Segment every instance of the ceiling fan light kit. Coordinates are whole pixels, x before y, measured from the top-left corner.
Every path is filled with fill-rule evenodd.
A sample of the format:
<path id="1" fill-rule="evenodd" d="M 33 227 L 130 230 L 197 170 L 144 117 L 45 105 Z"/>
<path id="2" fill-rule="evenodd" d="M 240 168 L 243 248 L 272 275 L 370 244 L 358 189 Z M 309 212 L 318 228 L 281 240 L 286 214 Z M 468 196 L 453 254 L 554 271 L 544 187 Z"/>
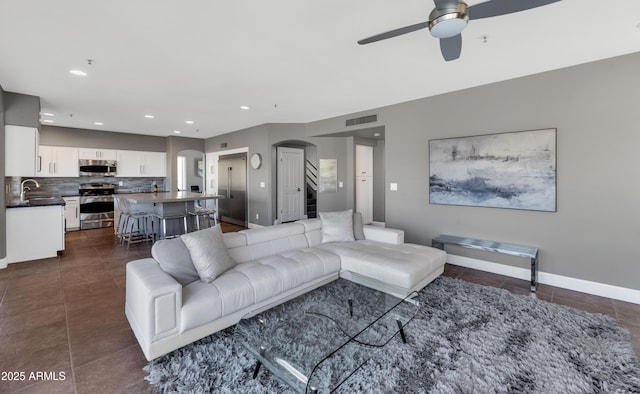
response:
<path id="1" fill-rule="evenodd" d="M 456 8 L 440 9 L 434 9 L 429 16 L 429 28 L 431 35 L 437 38 L 447 38 L 455 36 L 461 33 L 467 25 L 469 18 L 467 11 L 467 4 L 461 1 Z"/>
<path id="2" fill-rule="evenodd" d="M 551 4 L 562 0 L 490 0 L 470 6 L 469 8 L 463 0 L 434 0 L 435 7 L 429 16 L 429 20 L 378 34 L 358 41 L 358 44 L 363 45 L 395 37 L 423 29 L 428 27 L 432 36 L 440 39 L 440 47 L 443 58 L 447 61 L 455 60 L 460 56 L 462 44 L 461 32 L 465 29 L 469 20 L 487 18 L 519 12 Z"/>

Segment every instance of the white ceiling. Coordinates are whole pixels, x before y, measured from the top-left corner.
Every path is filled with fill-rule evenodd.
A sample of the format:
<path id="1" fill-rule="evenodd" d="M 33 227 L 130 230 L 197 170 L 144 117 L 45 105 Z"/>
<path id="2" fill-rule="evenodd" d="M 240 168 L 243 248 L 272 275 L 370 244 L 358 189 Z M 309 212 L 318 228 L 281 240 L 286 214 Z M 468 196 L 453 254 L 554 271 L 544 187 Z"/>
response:
<path id="1" fill-rule="evenodd" d="M 438 41 L 425 30 L 360 47 L 355 41 L 381 32 L 426 20 L 434 4 L 429 0 L 273 0 L 269 1 L 251 0 L 121 0 L 99 1 L 75 0 L 0 0 L 0 83 L 6 91 L 41 96 L 42 111 L 54 113 L 52 125 L 166 136 L 180 129 L 181 136 L 205 138 L 256 125 L 273 122 L 308 122 L 610 57 L 640 51 L 640 0 L 568 0 L 521 13 L 471 21 L 464 32 L 461 59 L 447 63 L 440 57 Z M 69 74 L 70 69 L 83 69 L 89 74 L 85 78 Z M 146 113 L 155 115 L 154 119 L 143 118 Z M 468 0 L 469 6 L 483 1 Z"/>

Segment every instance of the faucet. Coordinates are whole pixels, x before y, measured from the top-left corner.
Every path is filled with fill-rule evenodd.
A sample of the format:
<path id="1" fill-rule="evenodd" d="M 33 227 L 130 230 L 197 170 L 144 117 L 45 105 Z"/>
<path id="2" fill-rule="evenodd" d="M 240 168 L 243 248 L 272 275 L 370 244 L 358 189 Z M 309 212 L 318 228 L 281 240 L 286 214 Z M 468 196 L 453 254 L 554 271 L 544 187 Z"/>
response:
<path id="1" fill-rule="evenodd" d="M 26 179 L 22 181 L 21 184 L 20 191 L 21 189 L 20 200 L 22 201 L 26 201 L 25 198 L 25 193 L 26 191 L 30 191 L 30 188 L 27 186 L 25 186 L 25 183 L 29 182 L 33 182 L 35 184 L 36 188 L 39 188 L 40 186 L 38 182 L 36 180 L 32 179 Z"/>

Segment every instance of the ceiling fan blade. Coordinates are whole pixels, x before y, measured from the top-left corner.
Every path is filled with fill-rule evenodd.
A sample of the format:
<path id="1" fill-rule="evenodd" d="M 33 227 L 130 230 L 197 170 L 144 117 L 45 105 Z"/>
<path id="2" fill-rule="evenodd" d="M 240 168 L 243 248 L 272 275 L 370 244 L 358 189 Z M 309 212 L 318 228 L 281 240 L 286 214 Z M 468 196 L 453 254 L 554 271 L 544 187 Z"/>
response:
<path id="1" fill-rule="evenodd" d="M 473 20 L 497 16 L 514 13 L 547 5 L 560 1 L 561 0 L 492 0 L 474 5 L 468 7 L 469 18 Z"/>
<path id="2" fill-rule="evenodd" d="M 358 41 L 357 44 L 363 45 L 394 37 L 406 34 L 408 33 L 426 28 L 428 29 L 429 21 L 425 21 L 420 23 L 396 29 L 375 35 Z"/>
<path id="3" fill-rule="evenodd" d="M 461 33 L 457 35 L 452 37 L 440 39 L 440 46 L 441 52 L 445 61 L 451 61 L 459 58 L 461 52 L 462 44 L 462 38 Z"/>

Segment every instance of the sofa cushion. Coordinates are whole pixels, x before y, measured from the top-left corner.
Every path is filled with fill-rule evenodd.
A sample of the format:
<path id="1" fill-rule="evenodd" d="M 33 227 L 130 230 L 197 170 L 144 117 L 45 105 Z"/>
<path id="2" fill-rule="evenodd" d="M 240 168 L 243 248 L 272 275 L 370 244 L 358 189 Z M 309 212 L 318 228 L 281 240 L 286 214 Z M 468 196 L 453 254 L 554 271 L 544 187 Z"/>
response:
<path id="1" fill-rule="evenodd" d="M 223 273 L 235 265 L 235 261 L 230 257 L 223 239 L 219 224 L 215 226 L 207 229 L 185 234 L 180 237 L 188 249 L 191 258 L 201 280 L 205 282 L 210 282 Z"/>
<path id="2" fill-rule="evenodd" d="M 364 240 L 366 239 L 364 234 L 362 213 L 358 212 L 354 212 L 353 215 L 353 232 L 355 240 Z"/>
<path id="3" fill-rule="evenodd" d="M 353 211 L 350 209 L 345 211 L 327 212 L 320 212 L 319 214 L 322 224 L 322 243 L 345 242 L 351 242 L 355 241 L 353 230 Z"/>
<path id="4" fill-rule="evenodd" d="M 151 250 L 152 257 L 156 260 L 164 272 L 170 275 L 183 286 L 199 279 L 198 273 L 193 263 L 188 249 L 184 243 L 179 237 L 174 239 L 160 240 L 154 243 Z"/>
<path id="5" fill-rule="evenodd" d="M 323 277 L 338 273 L 340 269 L 340 257 L 330 252 L 315 248 L 311 248 L 293 250 L 276 255 L 268 256 L 252 261 L 238 264 L 218 277 L 210 283 L 198 281 L 190 284 L 183 289 L 182 326 L 182 331 L 198 327 L 242 309 L 269 299 Z"/>
<path id="6" fill-rule="evenodd" d="M 373 241 L 358 241 L 351 243 L 322 244 L 316 247 L 336 254 L 340 256 L 342 270 L 356 273 L 376 280 L 405 288 L 412 288 L 433 272 L 446 263 L 446 253 L 442 250 L 421 245 L 411 244 L 392 245 Z"/>

